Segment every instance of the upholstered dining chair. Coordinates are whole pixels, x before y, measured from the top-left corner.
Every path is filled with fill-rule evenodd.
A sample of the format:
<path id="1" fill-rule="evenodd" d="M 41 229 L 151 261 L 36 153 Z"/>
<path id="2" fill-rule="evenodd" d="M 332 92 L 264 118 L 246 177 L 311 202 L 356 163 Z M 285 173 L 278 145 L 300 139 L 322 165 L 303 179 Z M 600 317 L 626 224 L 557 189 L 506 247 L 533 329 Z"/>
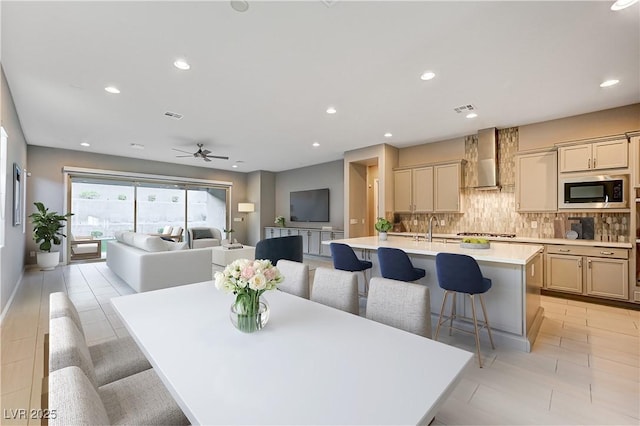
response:
<path id="1" fill-rule="evenodd" d="M 432 334 L 431 327 L 430 298 L 429 288 L 423 285 L 377 277 L 373 277 L 370 281 L 369 293 L 366 308 L 366 318 L 425 337 L 430 338 Z"/>
<path id="2" fill-rule="evenodd" d="M 56 407 L 56 415 L 48 420 L 49 426 L 84 425 L 187 425 L 189 422 L 154 370 L 150 369 L 97 388 L 78 366 L 70 366 L 49 373 L 49 407 Z"/>
<path id="3" fill-rule="evenodd" d="M 381 275 L 385 278 L 401 281 L 416 281 L 426 276 L 426 271 L 421 268 L 415 268 L 407 254 L 403 250 L 394 248 L 381 247 L 377 249 Z"/>
<path id="4" fill-rule="evenodd" d="M 468 295 L 470 299 L 471 308 L 479 367 L 482 368 L 478 322 L 482 327 L 486 327 L 492 348 L 495 349 L 483 296 L 492 286 L 491 280 L 483 277 L 478 264 L 475 259 L 467 255 L 448 253 L 437 253 L 436 258 L 436 270 L 439 286 L 445 291 L 434 339 L 438 339 L 439 331 L 442 324 L 449 321 L 449 335 L 453 327 L 453 321 L 456 317 L 455 300 L 456 293 L 462 293 Z M 480 300 L 483 316 L 483 321 L 479 321 L 476 314 L 475 294 Z M 450 293 L 453 295 L 450 316 L 446 317 L 444 315 L 446 301 Z M 455 328 L 460 331 L 469 332 L 465 329 Z"/>
<path id="5" fill-rule="evenodd" d="M 52 320 L 59 318 L 65 318 L 71 321 L 78 333 L 68 324 L 57 325 L 63 329 L 60 333 L 79 339 L 76 345 L 81 354 L 86 346 L 89 359 L 93 365 L 97 382 L 103 384 L 151 368 L 150 364 L 133 339 L 128 336 L 110 340 L 93 345 L 87 347 L 84 332 L 78 311 L 65 293 L 55 292 L 50 295 L 50 329 Z M 50 354 L 57 351 L 56 342 L 51 342 L 51 329 L 49 342 Z M 72 351 L 68 347 L 65 351 Z M 49 365 L 51 369 L 51 359 Z"/>
<path id="6" fill-rule="evenodd" d="M 284 259 L 280 259 L 278 262 L 277 267 L 285 279 L 278 285 L 278 289 L 291 294 L 307 299 L 309 299 L 310 294 L 309 287 L 309 266 L 303 263 L 291 261 Z"/>
<path id="7" fill-rule="evenodd" d="M 349 245 L 341 243 L 330 243 L 330 248 L 333 264 L 335 269 L 352 272 L 362 272 L 364 283 L 364 291 L 363 296 L 367 295 L 369 286 L 366 274 L 366 270 L 371 269 L 373 265 L 372 262 L 364 260 L 360 260 L 356 255 L 353 249 Z"/>
<path id="8" fill-rule="evenodd" d="M 276 265 L 280 259 L 284 259 L 296 262 L 303 262 L 303 241 L 301 235 L 293 235 L 291 236 L 287 236 L 263 239 L 256 244 L 255 253 L 255 259 L 267 259 L 271 261 L 273 265 Z"/>
<path id="9" fill-rule="evenodd" d="M 356 273 L 321 267 L 317 267 L 315 271 L 310 300 L 338 309 L 357 315 L 359 314 L 358 280 Z"/>

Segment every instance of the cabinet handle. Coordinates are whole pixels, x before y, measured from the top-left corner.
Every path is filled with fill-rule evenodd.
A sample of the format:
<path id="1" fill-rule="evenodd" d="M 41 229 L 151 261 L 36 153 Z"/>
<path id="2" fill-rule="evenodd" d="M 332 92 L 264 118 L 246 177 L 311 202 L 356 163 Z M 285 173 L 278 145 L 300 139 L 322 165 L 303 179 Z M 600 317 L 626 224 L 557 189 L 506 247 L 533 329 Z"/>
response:
<path id="1" fill-rule="evenodd" d="M 559 249 L 559 252 L 569 252 L 572 250 L 568 249 Z"/>
<path id="2" fill-rule="evenodd" d="M 592 168 L 591 167 L 591 159 L 588 159 L 588 169 Z"/>
<path id="3" fill-rule="evenodd" d="M 600 254 L 605 255 L 613 255 L 614 253 L 615 252 L 601 251 Z"/>
<path id="4" fill-rule="evenodd" d="M 589 260 L 587 261 L 588 269 L 592 268 L 591 267 L 591 260 Z"/>
<path id="5" fill-rule="evenodd" d="M 593 166 L 594 170 L 596 168 L 596 164 L 597 158 L 594 158 L 593 161 Z"/>
<path id="6" fill-rule="evenodd" d="M 578 268 L 582 268 L 582 259 L 579 259 L 578 262 Z"/>

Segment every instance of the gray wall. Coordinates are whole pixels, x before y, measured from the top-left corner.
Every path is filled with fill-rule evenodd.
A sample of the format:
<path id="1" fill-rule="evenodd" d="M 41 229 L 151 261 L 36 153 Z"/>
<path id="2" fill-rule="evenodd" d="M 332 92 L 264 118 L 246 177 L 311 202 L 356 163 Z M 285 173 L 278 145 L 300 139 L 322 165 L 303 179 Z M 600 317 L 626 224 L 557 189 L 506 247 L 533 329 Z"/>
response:
<path id="1" fill-rule="evenodd" d="M 246 174 L 212 169 L 136 159 L 29 145 L 27 150 L 28 168 L 31 173 L 27 190 L 27 215 L 34 210 L 33 202 L 41 201 L 52 211 L 64 212 L 64 176 L 61 169 L 65 166 L 150 174 L 232 182 L 231 199 L 231 221 L 235 217 L 242 217 L 243 213 L 237 213 L 237 203 L 246 200 Z M 235 231 L 234 237 L 243 242 L 247 236 L 246 221 L 243 222 L 232 222 L 232 226 Z M 28 252 L 37 248 L 29 236 L 27 240 L 26 248 L 20 251 L 23 255 L 26 263 L 35 263 L 34 259 L 28 257 Z"/>
<path id="2" fill-rule="evenodd" d="M 272 219 L 264 226 L 273 226 L 275 216 L 281 215 L 287 218 L 286 225 L 293 227 L 302 227 L 319 228 L 323 226 L 331 226 L 335 229 L 342 229 L 344 224 L 344 210 L 343 206 L 344 192 L 344 177 L 343 160 L 335 161 L 321 164 L 277 173 L 275 179 L 275 210 Z M 312 190 L 310 189 L 330 188 L 330 221 L 325 223 L 289 222 L 289 211 L 290 191 Z"/>
<path id="3" fill-rule="evenodd" d="M 6 186 L 4 190 L 6 197 L 6 203 L 3 218 L 0 222 L 5 236 L 5 246 L 0 248 L 0 310 L 4 316 L 6 305 L 15 290 L 22 276 L 24 265 L 25 240 L 31 236 L 28 228 L 25 236 L 22 225 L 13 227 L 12 205 L 13 193 L 13 163 L 18 163 L 22 168 L 27 168 L 27 145 L 9 88 L 3 70 L 0 70 L 0 85 L 1 123 L 8 135 Z"/>

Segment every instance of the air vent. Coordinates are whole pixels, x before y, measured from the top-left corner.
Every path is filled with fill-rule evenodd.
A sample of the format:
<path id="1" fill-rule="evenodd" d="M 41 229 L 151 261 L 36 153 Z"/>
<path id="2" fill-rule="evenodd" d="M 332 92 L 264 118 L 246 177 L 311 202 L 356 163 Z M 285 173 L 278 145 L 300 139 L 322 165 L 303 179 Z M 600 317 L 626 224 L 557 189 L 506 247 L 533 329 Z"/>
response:
<path id="1" fill-rule="evenodd" d="M 470 104 L 465 104 L 467 105 L 464 105 L 454 108 L 454 111 L 457 113 L 464 113 L 473 111 L 476 109 L 474 105 Z"/>
<path id="2" fill-rule="evenodd" d="M 183 117 L 183 115 L 178 113 L 168 111 L 164 113 L 165 116 L 178 120 L 182 119 Z"/>

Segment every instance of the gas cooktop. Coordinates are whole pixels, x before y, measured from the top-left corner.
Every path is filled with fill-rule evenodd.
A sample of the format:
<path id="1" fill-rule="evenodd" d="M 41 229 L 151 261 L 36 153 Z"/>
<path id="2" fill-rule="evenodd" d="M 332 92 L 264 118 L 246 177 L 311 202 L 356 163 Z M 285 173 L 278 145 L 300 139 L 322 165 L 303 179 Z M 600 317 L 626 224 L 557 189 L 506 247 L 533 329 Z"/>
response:
<path id="1" fill-rule="evenodd" d="M 479 232 L 460 232 L 456 234 L 459 236 L 478 236 L 495 237 L 510 238 L 514 238 L 517 236 L 514 234 L 501 233 Z"/>

